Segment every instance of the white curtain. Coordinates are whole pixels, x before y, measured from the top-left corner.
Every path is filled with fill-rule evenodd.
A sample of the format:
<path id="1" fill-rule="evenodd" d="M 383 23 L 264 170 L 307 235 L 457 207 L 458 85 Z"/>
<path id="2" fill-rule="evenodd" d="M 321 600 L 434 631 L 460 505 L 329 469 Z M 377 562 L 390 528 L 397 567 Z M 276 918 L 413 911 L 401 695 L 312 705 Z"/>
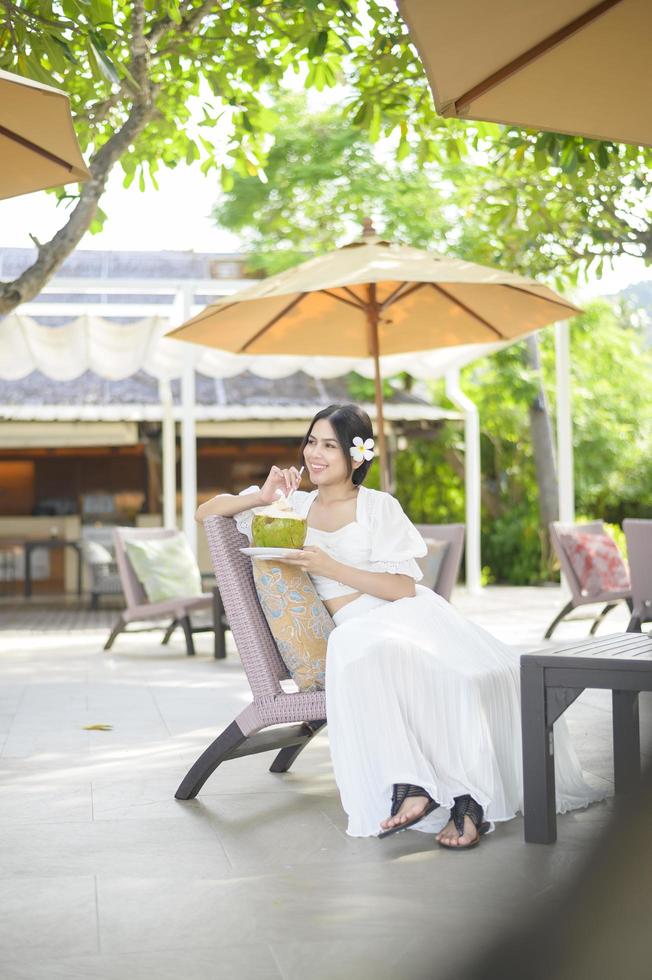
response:
<path id="1" fill-rule="evenodd" d="M 373 378 L 372 360 L 339 357 L 265 356 L 237 355 L 164 338 L 171 322 L 165 317 L 152 317 L 125 324 L 119 324 L 96 317 L 82 316 L 60 327 L 43 326 L 25 314 L 11 314 L 0 322 L 0 379 L 19 380 L 37 369 L 53 380 L 69 381 L 90 370 L 104 378 L 114 380 L 127 378 L 141 369 L 160 379 L 180 378 L 184 351 L 193 346 L 196 370 L 210 377 L 230 377 L 247 370 L 269 379 L 282 378 L 301 370 L 314 377 L 329 378 L 343 375 L 352 370 L 367 378 Z M 454 369 L 501 348 L 505 344 L 458 345 L 437 350 L 393 355 L 381 358 L 382 373 L 388 377 L 404 370 L 419 379 L 437 378 Z"/>

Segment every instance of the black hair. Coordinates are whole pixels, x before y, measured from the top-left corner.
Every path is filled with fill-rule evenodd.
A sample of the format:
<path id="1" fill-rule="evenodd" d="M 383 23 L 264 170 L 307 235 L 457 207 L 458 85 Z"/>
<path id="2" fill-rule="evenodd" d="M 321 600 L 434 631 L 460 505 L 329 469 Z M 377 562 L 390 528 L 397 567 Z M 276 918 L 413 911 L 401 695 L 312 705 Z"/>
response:
<path id="1" fill-rule="evenodd" d="M 374 460 L 365 460 L 357 469 L 353 468 L 350 451 L 354 437 L 360 437 L 363 441 L 374 438 L 371 420 L 366 412 L 354 404 L 333 404 L 317 412 L 312 420 L 300 448 L 300 465 L 304 464 L 304 451 L 306 447 L 314 425 L 321 419 L 328 419 L 334 430 L 339 444 L 344 454 L 347 463 L 348 471 L 354 485 L 362 484 Z"/>

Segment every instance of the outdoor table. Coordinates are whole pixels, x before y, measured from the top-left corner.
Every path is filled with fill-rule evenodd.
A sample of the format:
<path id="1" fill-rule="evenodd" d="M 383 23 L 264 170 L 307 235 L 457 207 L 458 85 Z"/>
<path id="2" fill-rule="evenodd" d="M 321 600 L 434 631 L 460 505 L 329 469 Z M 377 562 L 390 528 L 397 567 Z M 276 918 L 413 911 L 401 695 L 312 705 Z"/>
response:
<path id="1" fill-rule="evenodd" d="M 45 539 L 27 539 L 22 542 L 24 551 L 25 566 L 24 575 L 24 597 L 30 597 L 32 591 L 31 568 L 31 559 L 33 551 L 39 548 L 54 549 L 72 548 L 77 553 L 77 594 L 82 595 L 82 550 L 78 541 L 69 540 L 53 537 Z"/>
<path id="2" fill-rule="evenodd" d="M 587 641 L 552 652 L 538 651 L 521 656 L 522 741 L 523 747 L 524 821 L 525 841 L 550 844 L 556 840 L 556 820 L 553 724 L 587 687 L 612 690 L 612 714 L 615 790 L 617 794 L 629 793 L 636 788 L 640 779 L 640 747 L 638 697 L 639 691 L 652 691 L 652 635 L 625 633 Z"/>

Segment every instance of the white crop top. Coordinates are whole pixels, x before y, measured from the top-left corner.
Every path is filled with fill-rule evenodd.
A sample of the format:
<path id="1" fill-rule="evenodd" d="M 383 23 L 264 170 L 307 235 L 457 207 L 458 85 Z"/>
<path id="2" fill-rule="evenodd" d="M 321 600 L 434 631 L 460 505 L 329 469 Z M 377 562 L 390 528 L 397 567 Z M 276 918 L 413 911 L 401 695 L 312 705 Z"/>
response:
<path id="1" fill-rule="evenodd" d="M 331 532 L 308 526 L 306 544 L 320 547 L 337 561 L 364 571 L 385 572 L 408 575 L 418 582 L 424 576 L 415 559 L 427 555 L 426 543 L 404 512 L 399 502 L 389 494 L 361 486 L 356 500 L 356 519 L 351 523 Z M 310 576 L 322 601 L 357 592 L 353 588 L 323 576 Z M 306 518 L 318 491 L 306 492 L 296 490 L 292 498 L 293 509 L 300 516 Z M 235 516 L 237 528 L 252 541 L 251 527 L 254 514 L 258 512 L 259 508 L 241 512 Z M 239 495 L 258 492 L 259 487 L 249 487 Z"/>

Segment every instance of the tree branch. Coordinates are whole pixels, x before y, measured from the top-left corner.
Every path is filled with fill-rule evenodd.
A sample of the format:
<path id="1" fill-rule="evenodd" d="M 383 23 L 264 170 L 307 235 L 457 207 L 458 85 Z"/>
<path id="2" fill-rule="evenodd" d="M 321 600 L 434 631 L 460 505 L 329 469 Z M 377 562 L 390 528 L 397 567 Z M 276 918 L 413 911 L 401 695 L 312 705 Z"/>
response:
<path id="1" fill-rule="evenodd" d="M 154 97 L 158 89 L 149 82 L 149 49 L 144 37 L 144 0 L 133 0 L 132 73 L 141 87 L 134 96 L 131 111 L 124 123 L 93 156 L 89 166 L 92 178 L 83 185 L 79 200 L 67 223 L 45 244 L 37 244 L 37 257 L 34 263 L 14 281 L 0 284 L 0 315 L 6 315 L 19 305 L 34 298 L 77 246 L 92 222 L 111 170 L 114 165 L 146 127 L 156 111 Z"/>
<path id="2" fill-rule="evenodd" d="M 131 52 L 131 61 L 130 70 L 140 89 L 142 94 L 148 87 L 149 51 L 149 44 L 145 37 L 144 32 L 145 13 L 143 0 L 133 0 L 131 42 L 130 46 Z"/>
<path id="3" fill-rule="evenodd" d="M 122 85 L 119 90 L 107 98 L 90 105 L 86 111 L 76 113 L 75 119 L 85 119 L 94 125 L 103 122 L 111 110 L 117 106 L 127 93 Z"/>
<path id="4" fill-rule="evenodd" d="M 167 33 L 171 31 L 180 34 L 192 33 L 210 13 L 218 14 L 221 6 L 216 0 L 206 0 L 194 9 L 190 3 L 181 7 L 181 21 L 177 23 L 167 16 L 156 22 L 146 36 L 151 48 L 155 47 L 159 40 Z"/>

